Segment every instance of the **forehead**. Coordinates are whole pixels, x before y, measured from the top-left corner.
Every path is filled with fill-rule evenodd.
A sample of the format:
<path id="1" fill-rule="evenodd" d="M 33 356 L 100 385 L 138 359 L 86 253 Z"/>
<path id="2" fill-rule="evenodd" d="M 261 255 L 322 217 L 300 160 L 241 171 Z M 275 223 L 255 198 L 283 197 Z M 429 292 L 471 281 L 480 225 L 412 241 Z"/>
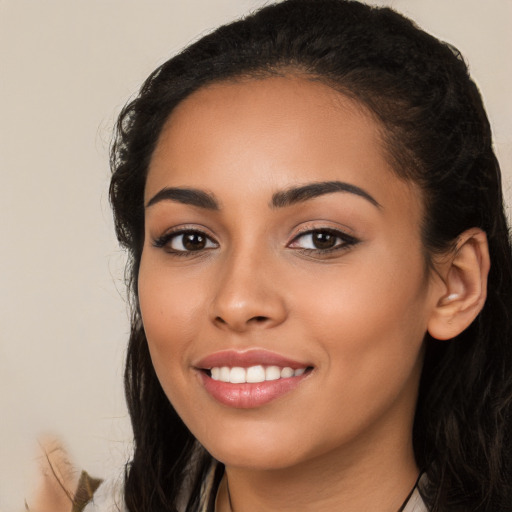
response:
<path id="1" fill-rule="evenodd" d="M 163 129 L 151 161 L 146 189 L 146 200 L 165 186 L 193 186 L 212 190 L 228 183 L 221 193 L 240 197 L 240 193 L 262 191 L 262 183 L 267 184 L 267 192 L 313 181 L 343 180 L 379 192 L 384 189 L 393 194 L 410 185 L 398 179 L 390 164 L 383 140 L 383 127 L 361 104 L 319 81 L 295 76 L 284 76 L 216 83 L 199 89 L 179 104 L 169 118 Z"/>

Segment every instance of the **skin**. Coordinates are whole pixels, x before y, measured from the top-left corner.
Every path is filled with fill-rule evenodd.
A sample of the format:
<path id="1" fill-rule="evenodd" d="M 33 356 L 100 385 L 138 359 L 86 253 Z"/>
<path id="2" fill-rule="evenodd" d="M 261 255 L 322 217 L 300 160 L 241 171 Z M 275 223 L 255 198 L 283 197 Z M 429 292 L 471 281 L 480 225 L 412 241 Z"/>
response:
<path id="1" fill-rule="evenodd" d="M 331 511 L 343 506 L 344 512 L 372 510 L 396 512 L 419 475 L 412 451 L 412 424 L 422 363 L 423 341 L 430 319 L 447 288 L 437 274 L 428 270 L 420 236 L 422 197 L 414 185 L 398 178 L 391 167 L 381 139 L 382 128 L 361 105 L 320 83 L 296 76 L 213 84 L 194 93 L 175 109 L 161 134 L 150 165 L 145 194 L 147 204 L 165 187 L 195 188 L 214 195 L 220 205 L 216 211 L 170 199 L 156 200 L 146 208 L 146 235 L 139 275 L 140 307 L 155 370 L 170 401 L 195 436 L 215 458 L 226 464 L 226 476 L 218 496 L 218 509 L 242 511 L 300 510 Z M 260 407 L 245 410 L 220 404 L 206 392 L 195 366 L 200 359 L 228 348 L 236 350 L 266 349 L 314 367 L 294 390 Z M 273 193 L 309 183 L 338 180 L 361 188 L 379 204 L 352 192 L 333 192 L 280 208 L 270 206 Z M 202 231 L 209 241 L 203 250 L 175 253 L 183 239 L 177 235 L 160 248 L 154 242 L 176 227 Z M 339 230 L 338 249 L 325 254 L 312 248 L 311 236 L 302 234 L 302 230 Z"/>

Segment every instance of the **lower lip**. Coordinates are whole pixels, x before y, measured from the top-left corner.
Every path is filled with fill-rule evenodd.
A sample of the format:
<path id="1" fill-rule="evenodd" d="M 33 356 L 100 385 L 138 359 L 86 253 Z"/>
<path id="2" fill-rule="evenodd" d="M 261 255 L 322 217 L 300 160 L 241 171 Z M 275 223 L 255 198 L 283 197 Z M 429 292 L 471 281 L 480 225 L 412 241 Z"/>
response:
<path id="1" fill-rule="evenodd" d="M 260 407 L 294 390 L 307 375 L 311 372 L 307 372 L 300 376 L 279 379 L 272 381 L 266 381 L 258 383 L 245 383 L 237 384 L 224 382 L 213 379 L 204 372 L 200 370 L 200 375 L 204 386 L 206 390 L 214 399 L 223 404 L 234 408 L 247 409 Z"/>

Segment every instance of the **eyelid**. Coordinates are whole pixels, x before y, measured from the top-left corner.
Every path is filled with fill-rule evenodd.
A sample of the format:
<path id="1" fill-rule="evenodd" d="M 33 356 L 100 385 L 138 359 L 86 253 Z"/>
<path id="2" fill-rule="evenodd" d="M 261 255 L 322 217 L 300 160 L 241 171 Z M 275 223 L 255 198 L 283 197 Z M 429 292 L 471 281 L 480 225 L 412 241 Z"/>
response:
<path id="1" fill-rule="evenodd" d="M 298 227 L 294 227 L 290 242 L 302 235 L 309 234 L 313 232 L 323 231 L 330 232 L 334 234 L 339 234 L 341 237 L 353 239 L 357 239 L 352 229 L 347 226 L 343 225 L 337 223 L 334 225 L 328 221 L 319 219 L 320 220 L 301 223 Z"/>

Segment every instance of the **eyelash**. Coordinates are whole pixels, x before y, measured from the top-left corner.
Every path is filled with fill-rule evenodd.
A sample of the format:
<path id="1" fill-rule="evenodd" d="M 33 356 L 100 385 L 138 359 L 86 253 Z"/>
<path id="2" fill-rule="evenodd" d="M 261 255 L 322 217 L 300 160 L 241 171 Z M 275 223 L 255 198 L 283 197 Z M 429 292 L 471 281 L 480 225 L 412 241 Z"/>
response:
<path id="1" fill-rule="evenodd" d="M 288 246 L 288 247 L 299 239 L 316 234 L 327 234 L 339 240 L 333 247 L 323 249 L 317 248 L 297 248 L 302 254 L 309 255 L 328 255 L 335 252 L 347 250 L 351 247 L 359 243 L 359 240 L 342 231 L 330 228 L 318 228 L 312 229 L 310 228 L 303 231 L 296 236 Z"/>
<path id="2" fill-rule="evenodd" d="M 161 248 L 170 254 L 180 257 L 184 256 L 187 257 L 197 255 L 213 248 L 218 247 L 218 243 L 215 241 L 208 235 L 201 230 L 189 228 L 181 228 L 177 230 L 168 232 L 153 241 L 153 246 L 157 248 Z M 172 241 L 180 236 L 184 236 L 187 235 L 196 235 L 205 239 L 207 244 L 212 243 L 216 246 L 212 247 L 207 247 L 196 250 L 185 250 L 173 249 L 170 245 Z M 182 240 L 182 247 L 183 245 L 183 238 Z"/>
<path id="3" fill-rule="evenodd" d="M 201 230 L 181 228 L 179 230 L 168 232 L 153 241 L 153 246 L 157 248 L 161 248 L 173 256 L 184 257 L 196 256 L 214 248 L 218 248 L 218 243 Z M 326 234 L 334 237 L 339 240 L 333 247 L 323 249 L 319 248 L 298 247 L 293 249 L 307 255 L 328 255 L 335 252 L 346 250 L 360 242 L 359 240 L 341 231 L 330 228 L 316 228 L 305 230 L 294 237 L 287 247 L 293 248 L 292 244 L 301 239 L 316 234 Z M 213 244 L 213 246 L 203 248 L 196 250 L 187 250 L 173 249 L 170 245 L 173 240 L 180 236 L 195 235 L 202 237 L 206 240 L 206 244 Z M 184 246 L 182 238 L 182 246 Z"/>

